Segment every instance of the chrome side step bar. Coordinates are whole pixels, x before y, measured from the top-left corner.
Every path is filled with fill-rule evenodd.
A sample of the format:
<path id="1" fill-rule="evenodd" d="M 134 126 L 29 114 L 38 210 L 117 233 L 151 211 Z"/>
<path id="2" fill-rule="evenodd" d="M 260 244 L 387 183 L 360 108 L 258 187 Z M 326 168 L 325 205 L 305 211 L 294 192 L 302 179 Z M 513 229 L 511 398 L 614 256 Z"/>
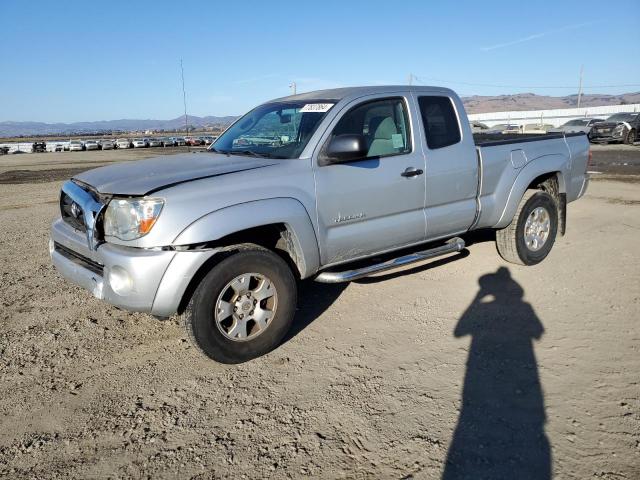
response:
<path id="1" fill-rule="evenodd" d="M 417 252 L 376 264 L 357 269 L 340 272 L 332 272 L 328 271 L 320 273 L 314 280 L 321 283 L 337 283 L 353 281 L 373 274 L 393 269 L 406 265 L 426 260 L 451 253 L 462 251 L 465 247 L 465 241 L 458 237 L 451 239 L 441 246 L 426 250 Z"/>

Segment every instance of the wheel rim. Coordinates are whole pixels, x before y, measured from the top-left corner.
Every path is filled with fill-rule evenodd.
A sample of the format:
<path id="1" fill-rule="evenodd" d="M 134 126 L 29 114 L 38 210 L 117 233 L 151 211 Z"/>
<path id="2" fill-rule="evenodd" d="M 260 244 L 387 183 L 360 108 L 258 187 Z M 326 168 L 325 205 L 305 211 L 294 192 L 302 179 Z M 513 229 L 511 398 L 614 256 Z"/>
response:
<path id="1" fill-rule="evenodd" d="M 271 280 L 263 274 L 255 273 L 246 273 L 236 277 L 223 288 L 216 301 L 214 313 L 214 320 L 219 331 L 227 338 L 234 341 L 245 341 L 254 339 L 268 328 L 277 308 L 277 292 L 275 286 Z"/>
<path id="2" fill-rule="evenodd" d="M 525 224 L 524 233 L 524 238 L 527 248 L 532 251 L 538 251 L 544 246 L 548 239 L 550 230 L 550 217 L 548 211 L 543 207 L 537 207 L 529 215 Z"/>

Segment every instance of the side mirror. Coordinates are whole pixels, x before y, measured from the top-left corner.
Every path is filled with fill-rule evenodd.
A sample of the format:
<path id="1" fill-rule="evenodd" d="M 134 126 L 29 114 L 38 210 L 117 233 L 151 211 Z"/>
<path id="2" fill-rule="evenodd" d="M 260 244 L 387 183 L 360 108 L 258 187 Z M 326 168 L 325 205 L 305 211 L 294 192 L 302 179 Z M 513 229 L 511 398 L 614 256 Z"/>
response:
<path id="1" fill-rule="evenodd" d="M 338 135 L 332 138 L 329 143 L 320 159 L 320 165 L 327 165 L 352 161 L 365 158 L 368 152 L 368 148 L 366 140 L 363 135 L 353 134 Z"/>

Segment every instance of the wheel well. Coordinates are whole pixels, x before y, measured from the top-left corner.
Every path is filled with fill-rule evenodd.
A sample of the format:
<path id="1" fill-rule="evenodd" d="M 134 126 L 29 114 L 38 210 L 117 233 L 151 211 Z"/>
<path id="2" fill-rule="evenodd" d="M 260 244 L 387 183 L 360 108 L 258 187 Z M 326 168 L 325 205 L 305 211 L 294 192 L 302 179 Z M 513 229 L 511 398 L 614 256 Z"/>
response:
<path id="1" fill-rule="evenodd" d="M 564 190 L 563 189 L 558 179 L 559 172 L 548 172 L 537 177 L 530 183 L 527 189 L 534 189 L 543 190 L 551 194 L 553 193 L 550 190 L 554 189 L 558 191 Z"/>
<path id="2" fill-rule="evenodd" d="M 566 231 L 566 195 L 560 172 L 549 172 L 537 177 L 531 182 L 527 188 L 528 189 L 542 190 L 552 196 L 556 203 L 558 210 L 559 232 L 562 237 Z"/>
<path id="3" fill-rule="evenodd" d="M 212 268 L 223 259 L 236 252 L 235 245 L 239 249 L 248 244 L 258 245 L 274 252 L 286 261 L 296 277 L 300 278 L 301 274 L 297 264 L 299 260 L 294 245 L 292 235 L 285 224 L 278 223 L 255 227 L 233 233 L 216 240 L 200 246 L 200 247 L 211 248 L 226 247 L 208 259 L 198 270 L 189 283 L 178 308 L 178 313 L 182 313 L 186 307 L 193 293 L 201 281 Z"/>

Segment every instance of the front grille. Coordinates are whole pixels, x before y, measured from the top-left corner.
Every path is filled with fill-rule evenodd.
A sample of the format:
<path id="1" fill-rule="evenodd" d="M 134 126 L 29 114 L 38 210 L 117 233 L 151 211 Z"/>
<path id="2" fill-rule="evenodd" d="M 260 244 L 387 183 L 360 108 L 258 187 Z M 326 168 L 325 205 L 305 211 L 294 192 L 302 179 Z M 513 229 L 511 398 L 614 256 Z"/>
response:
<path id="1" fill-rule="evenodd" d="M 104 266 L 72 250 L 62 245 L 55 241 L 54 245 L 55 251 L 78 265 L 99 275 L 103 277 Z"/>
<path id="2" fill-rule="evenodd" d="M 60 208 L 62 219 L 74 228 L 83 232 L 86 232 L 86 227 L 84 223 L 83 213 L 81 207 L 68 195 L 62 190 L 60 198 Z"/>

